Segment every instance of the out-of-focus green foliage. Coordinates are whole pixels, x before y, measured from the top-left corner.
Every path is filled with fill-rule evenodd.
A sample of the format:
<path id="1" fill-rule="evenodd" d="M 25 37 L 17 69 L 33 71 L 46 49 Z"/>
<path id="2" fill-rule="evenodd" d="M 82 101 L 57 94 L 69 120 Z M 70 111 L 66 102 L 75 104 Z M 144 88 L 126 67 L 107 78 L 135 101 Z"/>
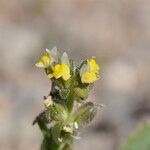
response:
<path id="1" fill-rule="evenodd" d="M 125 144 L 122 146 L 121 146 L 120 150 L 150 150 L 150 125 L 145 125 L 145 126 L 141 128 L 137 131 L 136 132 L 133 136 L 129 137 L 129 138 L 126 143 L 127 144 Z"/>

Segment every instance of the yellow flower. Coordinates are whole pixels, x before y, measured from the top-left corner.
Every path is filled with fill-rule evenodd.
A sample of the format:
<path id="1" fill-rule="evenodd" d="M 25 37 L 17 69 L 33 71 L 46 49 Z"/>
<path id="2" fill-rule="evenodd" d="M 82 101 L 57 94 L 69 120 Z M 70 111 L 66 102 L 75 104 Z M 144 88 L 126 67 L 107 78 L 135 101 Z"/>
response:
<path id="1" fill-rule="evenodd" d="M 45 68 L 49 67 L 51 65 L 52 61 L 52 57 L 50 53 L 48 52 L 46 52 L 46 53 L 42 55 L 40 59 L 35 65 L 36 67 Z"/>
<path id="2" fill-rule="evenodd" d="M 93 71 L 90 71 L 83 73 L 81 79 L 82 83 L 89 83 L 89 84 L 94 82 L 95 81 L 99 79 L 98 75 L 94 72 Z"/>
<path id="3" fill-rule="evenodd" d="M 93 58 L 92 58 L 86 62 L 88 63 L 86 64 L 84 64 L 81 69 L 80 71 L 81 81 L 83 83 L 88 83 L 88 84 L 92 83 L 97 80 L 99 79 L 99 75 L 98 75 L 100 68 L 99 66 Z"/>
<path id="4" fill-rule="evenodd" d="M 48 79 L 49 78 L 55 77 L 57 79 L 61 77 L 66 81 L 67 80 L 71 77 L 70 72 L 70 70 L 68 66 L 64 64 L 59 64 L 55 65 L 55 66 L 53 70 L 53 73 L 48 75 Z"/>
<path id="5" fill-rule="evenodd" d="M 94 59 L 90 59 L 88 62 L 90 67 L 90 70 L 96 73 L 98 73 L 98 72 L 100 69 L 99 65 L 98 65 Z"/>

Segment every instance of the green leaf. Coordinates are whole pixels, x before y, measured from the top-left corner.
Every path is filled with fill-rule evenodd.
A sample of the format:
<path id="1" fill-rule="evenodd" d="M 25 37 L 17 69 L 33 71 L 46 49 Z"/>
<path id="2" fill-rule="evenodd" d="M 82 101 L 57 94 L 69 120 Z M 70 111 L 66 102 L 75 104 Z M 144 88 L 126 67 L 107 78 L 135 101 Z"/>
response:
<path id="1" fill-rule="evenodd" d="M 66 120 L 68 115 L 67 108 L 66 109 L 63 105 L 56 103 L 52 104 L 54 105 L 49 106 L 47 110 L 46 111 L 47 115 L 47 119 L 51 119 L 53 121 L 62 121 Z"/>
<path id="2" fill-rule="evenodd" d="M 62 142 L 61 133 L 63 126 L 63 124 L 61 123 L 57 123 L 52 127 L 51 134 L 52 132 L 52 136 L 54 140 L 57 144 L 60 144 Z"/>
<path id="3" fill-rule="evenodd" d="M 71 89 L 77 86 L 78 84 L 77 77 L 74 75 L 72 75 L 71 78 L 64 82 L 65 88 L 67 89 Z"/>
<path id="4" fill-rule="evenodd" d="M 64 127 L 66 126 L 64 126 L 61 134 L 63 138 L 63 143 L 68 143 L 70 145 L 71 144 L 72 145 L 73 140 L 72 133 L 71 133 L 64 131 Z"/>
<path id="5" fill-rule="evenodd" d="M 46 113 L 45 111 L 44 111 L 40 113 L 34 120 L 32 124 L 35 125 L 37 122 L 37 118 L 39 118 L 45 123 L 50 123 L 51 121 L 52 120 L 47 120 Z"/>
<path id="6" fill-rule="evenodd" d="M 136 132 L 133 136 L 129 137 L 129 140 L 128 138 L 127 143 L 121 146 L 120 150 L 150 150 L 150 125 L 148 126 L 149 125 L 145 125 L 145 126 Z"/>
<path id="7" fill-rule="evenodd" d="M 84 127 L 93 120 L 94 116 L 96 115 L 97 109 L 98 107 L 91 102 L 89 102 L 85 104 L 80 107 L 77 111 L 76 113 L 75 111 L 75 117 L 74 121 L 78 123 L 77 124 L 79 125 L 79 128 L 83 128 Z"/>
<path id="8" fill-rule="evenodd" d="M 65 144 L 65 145 L 62 150 L 72 150 L 72 146 L 68 145 L 70 144 Z"/>
<path id="9" fill-rule="evenodd" d="M 49 136 L 49 131 L 46 125 L 42 119 L 38 117 L 37 117 L 36 121 L 37 121 L 39 127 L 42 133 L 44 138 L 46 137 L 47 139 Z"/>

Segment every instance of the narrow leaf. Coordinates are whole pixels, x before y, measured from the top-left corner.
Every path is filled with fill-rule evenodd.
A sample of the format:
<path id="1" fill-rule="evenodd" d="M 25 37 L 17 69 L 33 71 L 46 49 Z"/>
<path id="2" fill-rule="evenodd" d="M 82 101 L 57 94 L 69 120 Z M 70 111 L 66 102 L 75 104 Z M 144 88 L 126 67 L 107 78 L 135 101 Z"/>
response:
<path id="1" fill-rule="evenodd" d="M 85 104 L 80 107 L 75 114 L 75 121 L 78 123 L 79 127 L 79 128 L 83 128 L 84 127 L 93 120 L 94 116 L 96 115 L 97 109 L 98 107 L 93 104 L 92 102 L 89 102 Z"/>
<path id="2" fill-rule="evenodd" d="M 51 132 L 52 134 L 52 136 L 54 140 L 57 144 L 60 144 L 62 142 L 61 133 L 63 126 L 63 124 L 62 123 L 58 123 L 54 125 Z"/>

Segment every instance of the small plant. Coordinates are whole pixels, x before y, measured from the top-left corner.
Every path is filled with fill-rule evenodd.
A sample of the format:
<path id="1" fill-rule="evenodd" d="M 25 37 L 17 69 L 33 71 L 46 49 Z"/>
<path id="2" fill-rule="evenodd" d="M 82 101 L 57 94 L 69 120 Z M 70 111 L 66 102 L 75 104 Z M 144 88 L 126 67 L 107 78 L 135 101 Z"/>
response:
<path id="1" fill-rule="evenodd" d="M 88 123 L 92 121 L 100 105 L 96 105 L 91 102 L 87 102 L 86 100 L 92 87 L 94 82 L 100 78 L 99 73 L 100 67 L 96 62 L 94 57 L 84 61 L 78 66 L 76 64 L 72 59 L 69 59 L 67 54 L 65 51 L 62 55 L 58 52 L 56 46 L 51 50 L 46 49 L 46 53 L 42 55 L 40 59 L 36 64 L 36 66 L 44 69 L 46 74 L 47 78 L 51 80 L 51 90 L 48 96 L 45 96 L 43 101 L 45 109 L 42 113 L 37 116 L 33 123 L 33 124 L 37 123 L 43 135 L 43 141 L 41 146 L 41 150 L 72 150 L 73 146 L 73 140 L 79 138 L 79 134 L 82 128 L 87 127 Z"/>

